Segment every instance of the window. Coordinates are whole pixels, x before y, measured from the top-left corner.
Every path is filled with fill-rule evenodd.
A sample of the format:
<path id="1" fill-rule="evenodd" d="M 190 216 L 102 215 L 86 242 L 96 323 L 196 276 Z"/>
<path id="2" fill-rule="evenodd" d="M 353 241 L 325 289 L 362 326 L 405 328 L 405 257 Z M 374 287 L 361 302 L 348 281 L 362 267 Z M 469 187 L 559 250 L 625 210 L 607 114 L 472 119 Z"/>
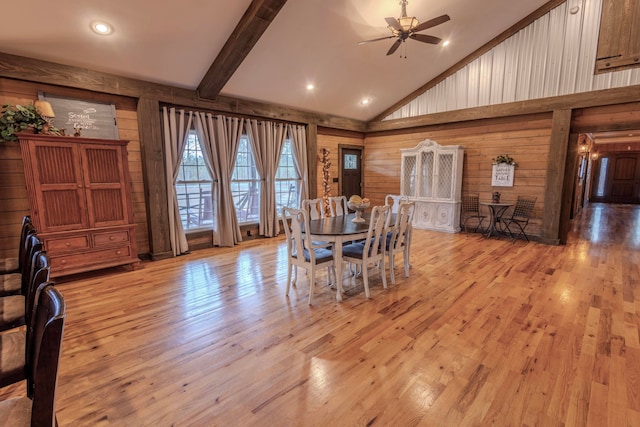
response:
<path id="1" fill-rule="evenodd" d="M 181 220 L 185 230 L 211 227 L 213 223 L 213 217 L 211 197 L 212 178 L 205 164 L 201 149 L 196 133 L 192 130 L 189 134 L 182 158 L 175 187 L 177 196 Z"/>
<path id="2" fill-rule="evenodd" d="M 244 223 L 259 222 L 260 200 L 260 178 L 255 163 L 248 136 L 244 135 L 240 138 L 240 142 L 232 176 L 231 185 L 231 189 L 238 220 L 240 224 Z"/>
<path id="3" fill-rule="evenodd" d="M 285 140 L 282 150 L 275 179 L 276 205 L 277 214 L 280 215 L 282 207 L 290 207 L 295 208 L 299 206 L 300 202 L 301 186 L 302 182 L 301 178 L 297 172 L 295 167 L 291 140 Z"/>

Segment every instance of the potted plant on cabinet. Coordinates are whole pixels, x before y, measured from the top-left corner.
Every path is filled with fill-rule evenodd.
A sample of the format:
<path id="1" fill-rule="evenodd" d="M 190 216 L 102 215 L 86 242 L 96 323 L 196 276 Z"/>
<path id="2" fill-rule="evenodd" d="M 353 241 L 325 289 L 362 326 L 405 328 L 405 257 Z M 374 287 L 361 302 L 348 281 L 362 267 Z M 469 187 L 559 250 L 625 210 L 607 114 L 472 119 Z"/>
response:
<path id="1" fill-rule="evenodd" d="M 27 106 L 7 104 L 3 106 L 0 115 L 0 140 L 7 141 L 17 141 L 17 133 L 21 132 L 34 133 L 60 134 L 60 130 L 52 126 L 48 118 L 44 117 L 39 113 L 34 105 L 27 105 Z"/>

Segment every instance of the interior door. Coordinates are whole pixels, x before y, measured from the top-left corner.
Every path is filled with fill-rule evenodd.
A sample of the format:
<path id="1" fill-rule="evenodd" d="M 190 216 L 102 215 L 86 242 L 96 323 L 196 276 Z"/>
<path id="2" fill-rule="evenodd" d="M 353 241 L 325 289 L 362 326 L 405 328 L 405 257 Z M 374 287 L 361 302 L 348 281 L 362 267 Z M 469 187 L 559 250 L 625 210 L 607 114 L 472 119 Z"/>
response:
<path id="1" fill-rule="evenodd" d="M 636 204 L 640 203 L 640 153 L 632 152 L 630 153 L 612 153 L 603 155 L 595 168 L 594 185 L 592 189 L 592 200 L 597 202 L 614 203 L 631 203 Z"/>
<path id="2" fill-rule="evenodd" d="M 354 195 L 362 195 L 362 147 L 344 147 L 339 147 L 340 159 L 339 166 L 340 170 L 339 195 L 343 195 L 348 198 Z"/>

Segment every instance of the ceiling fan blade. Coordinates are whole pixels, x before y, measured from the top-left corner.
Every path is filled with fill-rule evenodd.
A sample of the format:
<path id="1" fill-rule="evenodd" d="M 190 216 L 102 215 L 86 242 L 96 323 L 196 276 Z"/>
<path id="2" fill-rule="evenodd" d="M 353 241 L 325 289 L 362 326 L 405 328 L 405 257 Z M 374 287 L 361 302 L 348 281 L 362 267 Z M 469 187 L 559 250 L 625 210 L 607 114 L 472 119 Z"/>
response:
<path id="1" fill-rule="evenodd" d="M 386 55 L 390 55 L 394 53 L 398 48 L 402 42 L 402 38 L 398 38 L 391 47 L 388 51 Z"/>
<path id="2" fill-rule="evenodd" d="M 434 44 L 438 44 L 443 40 L 439 38 L 434 36 L 419 34 L 411 34 L 409 37 L 415 40 L 427 43 Z"/>
<path id="3" fill-rule="evenodd" d="M 388 17 L 384 19 L 390 27 L 397 31 L 401 32 L 404 30 L 403 29 L 399 22 L 396 18 L 392 17 Z"/>
<path id="4" fill-rule="evenodd" d="M 383 40 L 397 37 L 393 35 L 390 36 L 387 36 L 369 40 L 366 40 L 358 42 L 358 45 L 362 45 L 368 43 Z"/>
<path id="5" fill-rule="evenodd" d="M 450 20 L 449 16 L 445 14 L 445 15 L 440 16 L 424 22 L 415 27 L 410 31 L 414 32 L 417 32 L 425 30 L 441 24 Z"/>

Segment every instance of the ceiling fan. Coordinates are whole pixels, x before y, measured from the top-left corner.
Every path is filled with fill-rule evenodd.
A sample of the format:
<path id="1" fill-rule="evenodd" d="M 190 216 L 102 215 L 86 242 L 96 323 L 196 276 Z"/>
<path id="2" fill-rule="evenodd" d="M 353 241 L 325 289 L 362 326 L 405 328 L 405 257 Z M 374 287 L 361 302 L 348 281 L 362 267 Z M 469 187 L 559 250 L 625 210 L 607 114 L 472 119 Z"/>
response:
<path id="1" fill-rule="evenodd" d="M 407 0 L 402 0 L 399 4 L 402 6 L 400 18 L 388 17 L 385 19 L 393 35 L 359 42 L 358 45 L 393 38 L 397 38 L 388 51 L 387 55 L 392 55 L 405 40 L 409 38 L 425 43 L 436 44 L 441 42 L 440 38 L 433 36 L 416 33 L 434 27 L 450 20 L 449 16 L 445 14 L 422 23 L 420 23 L 416 17 L 408 17 L 406 11 Z"/>

